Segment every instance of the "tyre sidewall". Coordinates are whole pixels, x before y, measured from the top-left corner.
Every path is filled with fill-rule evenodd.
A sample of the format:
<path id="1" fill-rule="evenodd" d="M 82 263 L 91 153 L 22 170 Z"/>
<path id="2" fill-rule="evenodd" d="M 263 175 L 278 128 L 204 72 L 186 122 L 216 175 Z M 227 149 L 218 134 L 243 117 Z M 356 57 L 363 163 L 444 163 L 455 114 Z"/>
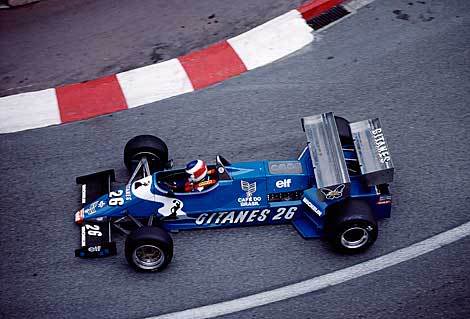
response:
<path id="1" fill-rule="evenodd" d="M 331 207 L 327 212 L 327 219 L 325 231 L 327 239 L 331 242 L 332 246 L 337 250 L 344 253 L 349 253 L 362 252 L 371 246 L 376 240 L 378 236 L 378 226 L 373 215 L 370 207 L 366 202 L 359 200 L 347 200 Z M 368 237 L 367 242 L 359 248 L 353 248 L 345 247 L 341 242 L 341 237 L 344 231 L 353 227 L 357 227 L 362 228 L 367 231 Z"/>
<path id="2" fill-rule="evenodd" d="M 126 238 L 125 247 L 125 253 L 127 261 L 135 270 L 142 272 L 154 272 L 162 270 L 171 262 L 173 255 L 173 241 L 166 231 L 157 227 L 148 227 L 144 226 L 134 231 Z M 151 245 L 156 246 L 161 249 L 164 255 L 164 262 L 156 268 L 152 269 L 144 269 L 142 268 L 134 262 L 133 257 L 134 250 L 141 245 Z"/>

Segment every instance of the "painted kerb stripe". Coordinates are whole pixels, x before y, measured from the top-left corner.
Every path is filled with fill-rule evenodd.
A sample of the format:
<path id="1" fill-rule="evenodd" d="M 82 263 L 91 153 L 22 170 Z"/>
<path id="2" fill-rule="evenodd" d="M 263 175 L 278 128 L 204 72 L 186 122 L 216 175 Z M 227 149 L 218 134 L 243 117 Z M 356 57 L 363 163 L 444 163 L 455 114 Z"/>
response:
<path id="1" fill-rule="evenodd" d="M 62 123 L 86 119 L 127 109 L 127 104 L 119 83 L 115 75 L 109 76 L 90 81 L 58 87 L 56 91 Z"/>
<path id="2" fill-rule="evenodd" d="M 189 78 L 195 90 L 204 88 L 238 75 L 246 71 L 247 69 L 239 57 L 226 40 L 218 43 L 201 50 L 179 57 L 179 59 Z"/>
<path id="3" fill-rule="evenodd" d="M 93 117 L 143 105 L 203 88 L 240 74 L 246 71 L 269 64 L 302 48 L 313 40 L 312 31 L 303 18 L 311 18 L 344 0 L 311 0 L 297 10 L 293 10 L 251 30 L 233 38 L 181 57 L 160 63 L 81 83 L 77 83 L 43 91 L 26 93 L 0 98 L 0 133 L 6 133 L 92 118 Z M 29 102 L 34 96 L 34 103 Z"/>

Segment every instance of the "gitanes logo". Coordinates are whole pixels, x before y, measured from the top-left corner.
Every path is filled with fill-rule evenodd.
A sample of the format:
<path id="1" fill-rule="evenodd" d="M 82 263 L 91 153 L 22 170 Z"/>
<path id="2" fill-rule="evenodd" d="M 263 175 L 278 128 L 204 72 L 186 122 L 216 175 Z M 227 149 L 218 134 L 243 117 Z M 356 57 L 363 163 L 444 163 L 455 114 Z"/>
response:
<path id="1" fill-rule="evenodd" d="M 384 136 L 381 128 L 377 128 L 377 129 L 372 130 L 372 132 L 374 139 L 377 152 L 379 156 L 380 162 L 383 163 L 389 162 L 391 160 L 389 152 L 387 146 L 385 142 Z"/>
<path id="2" fill-rule="evenodd" d="M 126 201 L 128 201 L 132 200 L 131 185 L 129 184 L 127 184 L 125 190 L 125 197 Z"/>
<path id="3" fill-rule="evenodd" d="M 251 183 L 242 180 L 241 183 L 241 188 L 245 193 L 246 191 L 246 197 L 244 198 L 238 198 L 238 202 L 239 202 L 241 206 L 259 206 L 259 202 L 261 201 L 261 197 L 253 197 L 253 195 L 256 191 L 256 182 Z"/>

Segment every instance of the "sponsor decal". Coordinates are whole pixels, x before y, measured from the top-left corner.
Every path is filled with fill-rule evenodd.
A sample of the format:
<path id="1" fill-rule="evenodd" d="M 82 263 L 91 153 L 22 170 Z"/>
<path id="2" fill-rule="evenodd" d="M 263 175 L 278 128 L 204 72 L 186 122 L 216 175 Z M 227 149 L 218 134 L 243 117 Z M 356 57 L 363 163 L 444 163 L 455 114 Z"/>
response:
<path id="1" fill-rule="evenodd" d="M 276 185 L 277 188 L 287 188 L 291 187 L 291 179 L 289 178 L 290 179 L 285 179 L 276 181 L 275 185 Z"/>
<path id="2" fill-rule="evenodd" d="M 372 130 L 372 133 L 374 140 L 377 152 L 381 163 L 383 163 L 390 162 L 391 158 L 390 157 L 389 151 L 385 142 L 384 136 L 381 128 L 377 128 L 377 129 Z"/>
<path id="3" fill-rule="evenodd" d="M 127 186 L 126 184 L 125 191 L 125 200 L 128 201 L 132 200 L 131 186 L 129 183 Z"/>
<path id="4" fill-rule="evenodd" d="M 171 215 L 175 217 L 177 216 L 177 213 L 180 208 L 181 208 L 182 204 L 182 202 L 176 199 L 175 199 L 172 201 L 174 205 L 170 209 Z"/>
<path id="5" fill-rule="evenodd" d="M 86 246 L 86 231 L 85 226 L 82 226 L 81 229 L 81 245 L 82 247 Z"/>
<path id="6" fill-rule="evenodd" d="M 270 209 L 260 209 L 236 211 L 228 211 L 212 213 L 204 213 L 199 215 L 195 221 L 196 225 L 211 224 L 215 225 L 234 224 L 264 222 L 268 220 L 274 221 L 287 220 L 291 220 L 298 208 L 294 206 L 288 208 L 284 207 L 280 207 L 273 211 Z"/>
<path id="7" fill-rule="evenodd" d="M 302 198 L 304 199 L 302 201 L 311 209 L 319 216 L 321 217 L 322 215 L 322 213 L 319 208 L 318 208 L 310 201 L 306 198 Z"/>
<path id="8" fill-rule="evenodd" d="M 88 208 L 84 210 L 84 213 L 88 215 L 92 215 L 96 213 L 96 207 L 97 207 L 99 203 L 100 202 L 96 201 L 92 203 L 91 203 Z"/>
<path id="9" fill-rule="evenodd" d="M 378 200 L 377 205 L 380 205 L 391 204 L 391 200 L 384 200 L 383 201 L 379 201 Z"/>
<path id="10" fill-rule="evenodd" d="M 82 184 L 82 204 L 85 204 L 86 202 L 86 184 Z"/>
<path id="11" fill-rule="evenodd" d="M 100 201 L 97 206 L 100 208 L 102 208 L 107 204 L 103 201 Z"/>
<path id="12" fill-rule="evenodd" d="M 259 197 L 254 197 L 253 195 L 256 191 L 256 182 L 251 183 L 242 180 L 241 183 L 241 189 L 246 192 L 246 197 L 242 198 L 244 197 L 238 198 L 239 205 L 243 207 L 248 206 L 258 206 L 262 199 L 258 196 Z"/>
<path id="13" fill-rule="evenodd" d="M 379 205 L 391 204 L 391 195 L 381 195 L 379 198 L 378 202 L 376 203 Z"/>
<path id="14" fill-rule="evenodd" d="M 325 197 L 326 199 L 331 200 L 336 199 L 342 197 L 345 186 L 346 185 L 342 184 L 338 186 L 333 190 L 328 188 L 322 188 L 321 191 Z"/>
<path id="15" fill-rule="evenodd" d="M 269 162 L 269 170 L 271 174 L 298 174 L 302 173 L 302 167 L 300 163 L 298 162 L 292 161 L 289 161 L 285 162 Z M 303 152 L 305 152 L 305 148 Z"/>
<path id="16" fill-rule="evenodd" d="M 241 182 L 241 186 L 242 190 L 246 192 L 246 197 L 252 197 L 252 196 L 256 191 L 256 182 L 250 183 L 242 180 Z"/>
<path id="17" fill-rule="evenodd" d="M 88 248 L 88 251 L 91 252 L 97 252 L 101 251 L 101 246 L 92 246 Z"/>
<path id="18" fill-rule="evenodd" d="M 240 206 L 244 207 L 247 206 L 259 206 L 259 204 L 261 201 L 262 200 L 261 197 L 251 197 L 247 198 L 238 198 L 238 203 L 239 201 Z"/>

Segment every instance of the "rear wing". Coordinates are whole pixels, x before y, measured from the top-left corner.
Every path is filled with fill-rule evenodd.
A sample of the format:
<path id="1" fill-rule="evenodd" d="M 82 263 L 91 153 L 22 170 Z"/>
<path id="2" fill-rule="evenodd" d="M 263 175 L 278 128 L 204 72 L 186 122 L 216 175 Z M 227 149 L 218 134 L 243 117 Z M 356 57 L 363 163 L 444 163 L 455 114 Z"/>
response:
<path id="1" fill-rule="evenodd" d="M 338 124 L 333 113 L 331 112 L 302 118 L 302 126 L 306 135 L 318 190 L 318 198 L 323 201 L 343 198 L 350 195 L 350 180 L 337 125 L 347 125 L 346 121 Z M 393 166 L 387 144 L 384 137 L 379 119 L 372 119 L 349 124 L 362 175 L 366 183 L 370 186 L 393 182 Z"/>
<path id="2" fill-rule="evenodd" d="M 387 143 L 384 136 L 380 119 L 376 118 L 357 122 L 350 123 L 351 132 L 353 137 L 354 143 L 362 174 L 367 184 L 370 186 L 389 183 L 393 181 L 394 168 Z"/>
<path id="3" fill-rule="evenodd" d="M 302 118 L 302 125 L 303 129 L 306 134 L 313 167 L 318 190 L 318 198 L 321 200 L 336 199 L 349 195 L 350 180 L 334 116 L 332 112 Z"/>

